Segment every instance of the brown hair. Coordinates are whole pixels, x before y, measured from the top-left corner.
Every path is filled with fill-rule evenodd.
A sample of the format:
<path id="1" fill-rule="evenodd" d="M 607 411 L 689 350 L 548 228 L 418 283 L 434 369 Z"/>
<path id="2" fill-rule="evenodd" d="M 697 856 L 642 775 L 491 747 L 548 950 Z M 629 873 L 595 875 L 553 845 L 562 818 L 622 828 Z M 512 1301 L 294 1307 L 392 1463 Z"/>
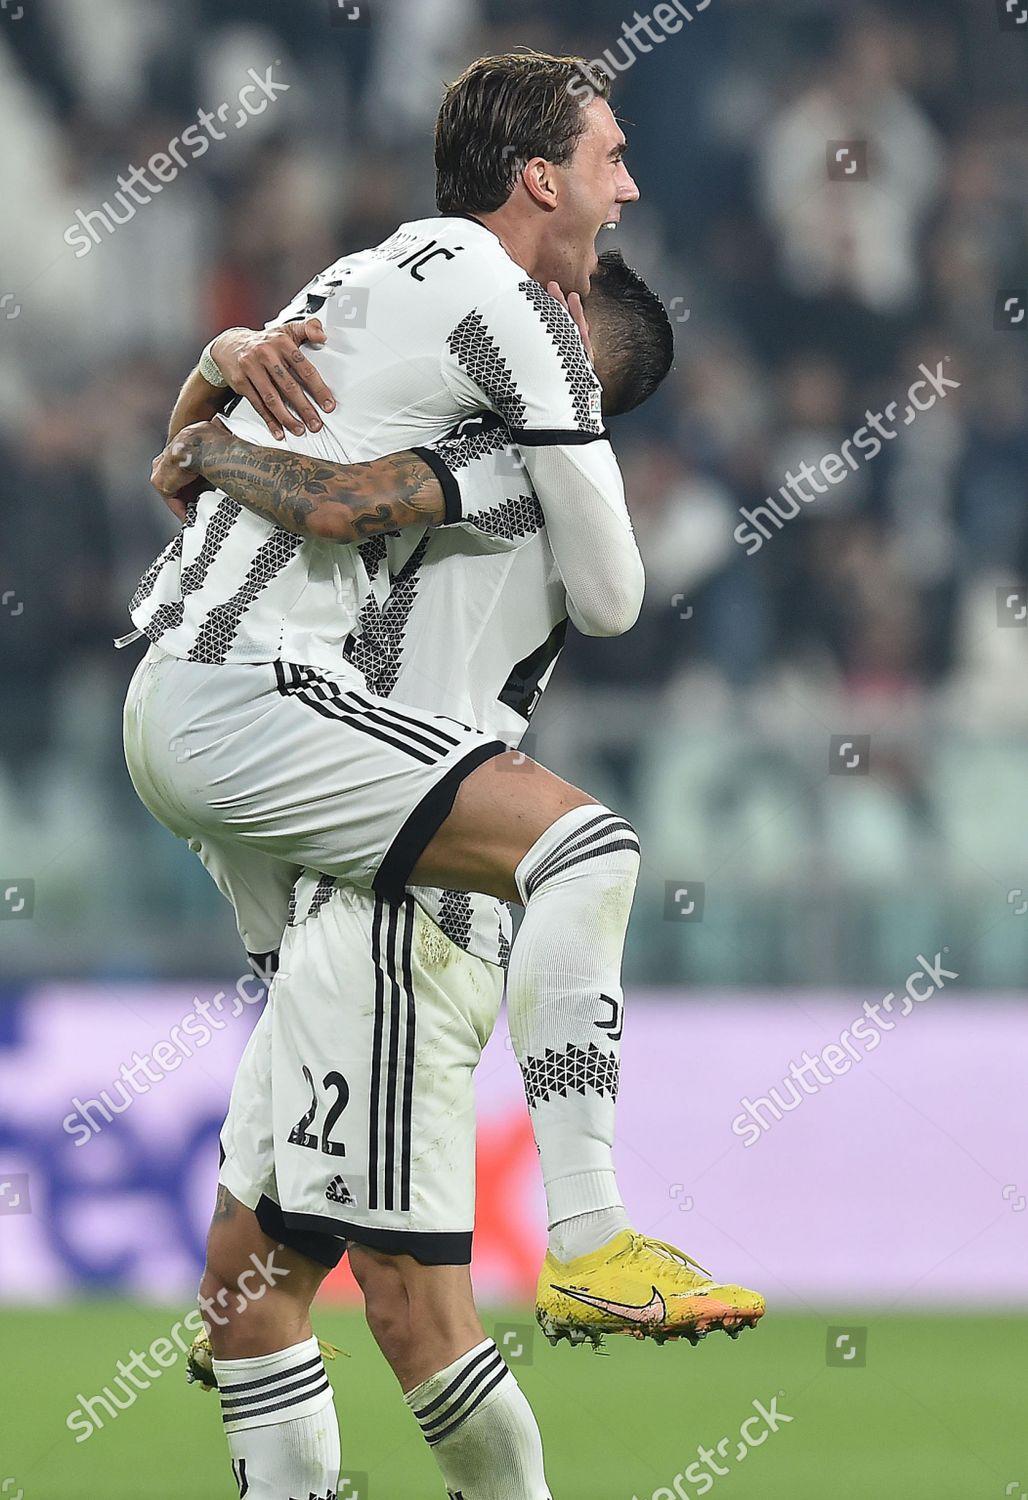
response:
<path id="1" fill-rule="evenodd" d="M 440 213 L 486 213 L 505 205 L 526 162 L 537 156 L 562 167 L 570 160 L 585 126 L 584 107 L 597 98 L 608 98 L 612 79 L 582 59 L 527 51 L 485 57 L 472 64 L 447 90 L 436 126 L 437 205 Z"/>

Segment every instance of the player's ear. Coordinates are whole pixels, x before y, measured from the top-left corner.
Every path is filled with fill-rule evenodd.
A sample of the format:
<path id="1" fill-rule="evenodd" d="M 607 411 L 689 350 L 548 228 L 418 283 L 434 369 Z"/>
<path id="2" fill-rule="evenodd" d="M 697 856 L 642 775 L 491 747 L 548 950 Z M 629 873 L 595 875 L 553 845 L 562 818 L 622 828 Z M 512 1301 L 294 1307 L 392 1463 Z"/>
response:
<path id="1" fill-rule="evenodd" d="M 530 160 L 523 169 L 521 176 L 522 183 L 534 202 L 547 209 L 555 209 L 558 205 L 559 194 L 557 170 L 552 163 L 541 157 L 537 157 Z"/>

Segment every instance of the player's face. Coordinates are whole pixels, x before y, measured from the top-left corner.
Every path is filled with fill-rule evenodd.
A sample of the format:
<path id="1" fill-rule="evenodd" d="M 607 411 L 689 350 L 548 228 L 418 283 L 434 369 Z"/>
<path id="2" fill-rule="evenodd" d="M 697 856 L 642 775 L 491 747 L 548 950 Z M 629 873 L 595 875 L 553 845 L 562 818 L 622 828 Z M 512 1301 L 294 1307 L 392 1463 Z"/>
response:
<path id="1" fill-rule="evenodd" d="M 588 293 L 591 277 L 597 266 L 596 239 L 602 226 L 619 224 L 623 205 L 639 200 L 639 191 L 624 162 L 626 139 L 608 103 L 595 98 L 585 109 L 586 125 L 570 164 L 559 170 L 562 189 L 556 224 L 564 251 L 562 273 L 554 275 L 566 293 L 577 291 L 583 296 Z"/>

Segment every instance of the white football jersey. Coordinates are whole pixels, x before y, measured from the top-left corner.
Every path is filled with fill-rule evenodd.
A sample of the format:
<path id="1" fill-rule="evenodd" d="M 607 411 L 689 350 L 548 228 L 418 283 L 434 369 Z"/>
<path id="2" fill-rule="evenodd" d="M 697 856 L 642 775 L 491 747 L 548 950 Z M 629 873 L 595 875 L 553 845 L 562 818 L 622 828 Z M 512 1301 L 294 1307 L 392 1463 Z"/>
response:
<path id="1" fill-rule="evenodd" d="M 571 317 L 506 252 L 493 232 L 471 218 L 452 216 L 405 224 L 381 246 L 342 258 L 306 287 L 275 321 L 318 314 L 328 335 L 325 347 L 309 353 L 338 401 L 321 432 L 274 441 L 250 403 L 239 403 L 225 421 L 236 434 L 261 447 L 278 447 L 343 463 L 364 461 L 431 443 L 449 433 L 462 418 L 487 409 L 501 416 L 515 441 L 537 448 L 604 442 L 600 386 Z M 206 663 L 281 660 L 337 672 L 344 667 L 343 647 L 369 591 L 367 575 L 356 548 L 294 537 L 213 490 L 202 496 L 189 523 L 145 575 L 129 607 L 135 625 L 171 655 Z"/>
<path id="2" fill-rule="evenodd" d="M 520 742 L 564 644 L 568 623 L 567 595 L 547 537 L 543 511 L 508 427 L 490 414 L 462 423 L 453 436 L 430 446 L 453 479 L 457 493 L 450 507 L 453 519 L 442 527 L 404 531 L 368 541 L 358 548 L 372 587 L 345 651 L 375 693 L 448 716 L 516 746 Z"/>

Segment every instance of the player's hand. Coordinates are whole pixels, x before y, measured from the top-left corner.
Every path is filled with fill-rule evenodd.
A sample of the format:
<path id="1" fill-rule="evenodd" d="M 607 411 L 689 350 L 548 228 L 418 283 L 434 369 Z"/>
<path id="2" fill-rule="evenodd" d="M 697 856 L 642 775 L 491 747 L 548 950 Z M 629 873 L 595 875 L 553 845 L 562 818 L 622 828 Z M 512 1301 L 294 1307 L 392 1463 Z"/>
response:
<path id="1" fill-rule="evenodd" d="M 203 438 L 216 432 L 219 428 L 213 423 L 197 423 L 183 429 L 153 461 L 151 483 L 179 521 L 185 522 L 189 505 L 208 487 L 201 478 L 202 446 Z"/>
<path id="2" fill-rule="evenodd" d="M 321 345 L 326 341 L 327 333 L 318 317 L 285 324 L 266 331 L 234 328 L 218 336 L 211 353 L 232 390 L 251 402 L 277 441 L 282 439 L 285 427 L 296 436 L 319 431 L 324 423 L 317 406 L 326 412 L 335 410 L 335 400 L 316 368 L 303 351 L 301 344 Z"/>
<path id="3" fill-rule="evenodd" d="M 548 292 L 566 308 L 579 329 L 586 351 L 591 363 L 595 363 L 588 322 L 581 296 L 577 293 L 572 293 L 570 298 L 566 297 L 557 282 L 550 282 L 547 287 Z"/>

